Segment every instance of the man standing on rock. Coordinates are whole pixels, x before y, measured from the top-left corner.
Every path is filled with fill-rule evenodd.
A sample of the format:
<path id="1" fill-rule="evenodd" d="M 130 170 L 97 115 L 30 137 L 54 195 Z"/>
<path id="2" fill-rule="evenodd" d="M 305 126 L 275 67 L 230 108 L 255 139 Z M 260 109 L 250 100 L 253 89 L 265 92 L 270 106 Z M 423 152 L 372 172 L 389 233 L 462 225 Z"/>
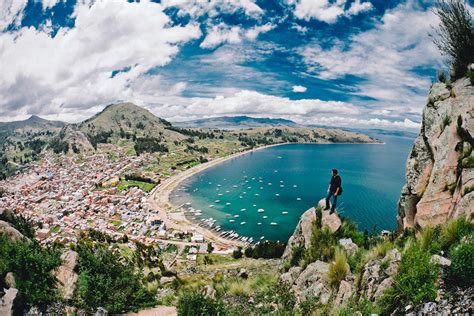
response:
<path id="1" fill-rule="evenodd" d="M 330 184 L 328 190 L 328 194 L 326 198 L 326 206 L 325 210 L 329 210 L 330 208 L 330 199 L 332 195 L 333 197 L 333 203 L 330 212 L 330 214 L 334 213 L 336 206 L 337 200 L 337 196 L 339 196 L 342 192 L 342 180 L 340 176 L 338 174 L 338 170 L 336 169 L 332 169 L 332 176 L 330 182 Z"/>

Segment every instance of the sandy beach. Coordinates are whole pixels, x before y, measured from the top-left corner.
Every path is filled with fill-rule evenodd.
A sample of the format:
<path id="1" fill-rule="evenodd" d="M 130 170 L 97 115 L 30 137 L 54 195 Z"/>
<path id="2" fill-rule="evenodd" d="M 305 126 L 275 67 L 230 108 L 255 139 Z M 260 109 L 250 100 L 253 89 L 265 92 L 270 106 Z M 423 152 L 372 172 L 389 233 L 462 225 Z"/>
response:
<path id="1" fill-rule="evenodd" d="M 279 143 L 260 147 L 240 152 L 224 157 L 217 158 L 208 162 L 201 164 L 184 171 L 165 180 L 151 192 L 149 199 L 149 203 L 157 210 L 160 217 L 165 223 L 168 228 L 184 231 L 192 231 L 203 235 L 205 239 L 213 242 L 221 246 L 234 247 L 245 246 L 244 242 L 226 239 L 219 236 L 213 231 L 197 225 L 185 217 L 184 209 L 171 203 L 169 198 L 172 191 L 183 181 L 196 174 L 221 163 L 235 158 L 244 155 L 263 149 L 271 147 L 283 145 L 289 143 Z"/>

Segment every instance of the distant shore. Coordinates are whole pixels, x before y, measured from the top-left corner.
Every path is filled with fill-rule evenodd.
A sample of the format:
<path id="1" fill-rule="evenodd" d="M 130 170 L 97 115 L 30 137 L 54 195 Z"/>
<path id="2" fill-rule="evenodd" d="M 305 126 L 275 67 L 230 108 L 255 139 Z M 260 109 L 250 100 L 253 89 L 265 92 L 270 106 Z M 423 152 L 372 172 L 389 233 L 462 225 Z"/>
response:
<path id="1" fill-rule="evenodd" d="M 205 163 L 196 166 L 176 174 L 165 180 L 150 193 L 149 202 L 158 211 L 159 215 L 164 222 L 167 228 L 172 228 L 184 231 L 194 231 L 202 235 L 208 240 L 224 246 L 243 246 L 246 244 L 240 241 L 227 239 L 220 236 L 215 231 L 199 226 L 194 222 L 186 217 L 184 207 L 175 205 L 170 201 L 170 195 L 176 187 L 177 187 L 185 180 L 196 174 L 229 160 L 264 149 L 279 146 L 291 144 L 309 144 L 322 145 L 345 144 L 353 144 L 357 145 L 366 144 L 385 144 L 381 142 L 363 143 L 337 143 L 333 142 L 319 143 L 287 143 L 282 143 L 267 145 L 235 153 L 228 156 L 217 158 Z"/>

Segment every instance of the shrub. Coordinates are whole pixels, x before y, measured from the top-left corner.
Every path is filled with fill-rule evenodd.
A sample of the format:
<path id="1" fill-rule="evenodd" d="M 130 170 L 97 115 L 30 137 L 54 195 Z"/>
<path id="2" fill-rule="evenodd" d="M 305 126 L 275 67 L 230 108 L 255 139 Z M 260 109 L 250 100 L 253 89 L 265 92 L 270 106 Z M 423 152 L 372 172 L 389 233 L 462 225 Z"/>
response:
<path id="1" fill-rule="evenodd" d="M 253 255 L 253 248 L 249 247 L 245 249 L 244 254 L 247 258 L 251 258 Z"/>
<path id="2" fill-rule="evenodd" d="M 338 248 L 335 253 L 335 260 L 329 265 L 328 278 L 330 285 L 336 288 L 338 287 L 340 283 L 347 275 L 350 272 L 349 267 L 345 253 L 340 249 Z"/>
<path id="3" fill-rule="evenodd" d="M 441 126 L 441 132 L 443 132 L 445 128 L 451 124 L 452 120 L 450 116 L 448 115 L 450 114 L 445 113 L 443 116 Z"/>
<path id="4" fill-rule="evenodd" d="M 56 279 L 53 275 L 53 270 L 61 264 L 60 255 L 59 250 L 49 247 L 42 247 L 36 240 L 30 241 L 21 240 L 15 241 L 11 241 L 4 235 L 0 233 L 0 279 L 8 272 L 13 272 L 15 278 L 16 286 L 25 299 L 27 304 L 39 306 L 40 308 L 57 299 Z"/>
<path id="5" fill-rule="evenodd" d="M 305 249 L 306 248 L 302 245 L 294 248 L 293 247 L 293 252 L 292 256 L 290 260 L 290 267 L 297 266 L 298 266 L 300 262 L 304 255 Z"/>
<path id="6" fill-rule="evenodd" d="M 86 310 L 93 311 L 99 307 L 103 307 L 111 313 L 118 313 L 143 307 L 152 306 L 156 303 L 152 293 L 147 290 L 142 281 L 143 277 L 141 273 L 137 271 L 137 267 L 130 262 L 124 260 L 117 254 L 108 249 L 107 245 L 99 244 L 95 247 L 81 240 L 77 247 L 79 256 L 78 265 L 78 279 L 74 297 L 75 305 Z"/>
<path id="7" fill-rule="evenodd" d="M 430 262 L 431 257 L 430 253 L 421 249 L 416 243 L 412 243 L 407 249 L 403 256 L 397 273 L 394 279 L 394 285 L 383 294 L 380 300 L 380 305 L 384 312 L 389 313 L 398 307 L 402 307 L 411 304 L 418 304 L 424 301 L 431 301 L 435 299 L 437 291 L 435 283 L 437 279 L 439 268 Z"/>
<path id="8" fill-rule="evenodd" d="M 23 235 L 28 238 L 33 238 L 35 234 L 35 230 L 32 222 L 28 219 L 22 215 L 8 214 L 9 215 L 4 214 L 7 212 L 4 212 L 4 213 L 0 215 L 0 220 L 3 220 L 9 223 Z"/>
<path id="9" fill-rule="evenodd" d="M 463 218 L 459 218 L 450 221 L 442 227 L 440 239 L 441 248 L 446 251 L 454 244 L 460 242 L 461 238 L 473 231 L 474 225 L 468 222 Z"/>
<path id="10" fill-rule="evenodd" d="M 199 291 L 183 291 L 180 296 L 178 302 L 178 314 L 183 316 L 206 315 L 224 315 L 225 311 L 224 304 L 219 300 L 214 299 L 207 297 Z"/>
<path id="11" fill-rule="evenodd" d="M 233 251 L 232 256 L 234 259 L 238 259 L 242 258 L 242 249 L 239 247 L 238 249 Z"/>
<path id="12" fill-rule="evenodd" d="M 334 248 L 337 242 L 336 243 L 335 237 L 327 226 L 325 226 L 321 229 L 313 227 L 310 246 L 305 253 L 305 261 L 307 264 L 318 260 L 328 261 L 332 259 L 334 255 Z"/>
<path id="13" fill-rule="evenodd" d="M 260 242 L 255 245 L 252 251 L 252 257 L 257 259 L 258 258 L 270 259 L 273 258 L 280 258 L 282 255 L 286 247 L 285 243 L 270 241 L 263 241 L 265 242 Z"/>
<path id="14" fill-rule="evenodd" d="M 418 239 L 418 240 L 420 247 L 423 251 L 427 251 L 431 253 L 435 253 L 439 251 L 440 246 L 438 240 L 439 234 L 440 232 L 438 228 L 426 227 L 422 230 L 422 231 Z"/>
<path id="15" fill-rule="evenodd" d="M 450 269 L 450 278 L 463 285 L 470 286 L 474 286 L 474 243 L 473 239 L 455 246 L 451 249 L 450 254 L 452 262 Z"/>
<path id="16" fill-rule="evenodd" d="M 439 69 L 437 72 L 437 78 L 439 82 L 444 83 L 446 80 L 446 75 L 444 70 L 443 69 Z"/>
<path id="17" fill-rule="evenodd" d="M 317 206 L 315 211 L 316 217 L 316 227 L 320 229 L 322 228 L 322 208 L 318 206 Z"/>
<path id="18" fill-rule="evenodd" d="M 440 25 L 435 31 L 434 38 L 434 42 L 442 54 L 449 57 L 453 73 L 453 79 L 458 79 L 464 75 L 469 64 L 474 61 L 474 54 L 471 53 L 474 51 L 474 33 L 472 23 L 472 17 L 464 0 L 439 0 L 433 12 L 440 18 Z"/>

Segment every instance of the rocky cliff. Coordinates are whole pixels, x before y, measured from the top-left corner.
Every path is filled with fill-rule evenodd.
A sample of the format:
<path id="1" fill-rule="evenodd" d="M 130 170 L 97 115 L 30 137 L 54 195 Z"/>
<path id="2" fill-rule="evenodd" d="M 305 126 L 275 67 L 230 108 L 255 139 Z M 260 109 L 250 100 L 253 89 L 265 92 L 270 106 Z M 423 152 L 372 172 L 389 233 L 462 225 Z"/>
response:
<path id="1" fill-rule="evenodd" d="M 435 226 L 443 223 L 452 218 L 462 216 L 470 216 L 474 210 L 474 92 L 474 88 L 466 77 L 453 83 L 436 83 L 431 87 L 426 105 L 423 110 L 421 130 L 414 144 L 406 165 L 406 183 L 402 190 L 398 208 L 398 229 L 417 229 L 427 226 Z"/>

